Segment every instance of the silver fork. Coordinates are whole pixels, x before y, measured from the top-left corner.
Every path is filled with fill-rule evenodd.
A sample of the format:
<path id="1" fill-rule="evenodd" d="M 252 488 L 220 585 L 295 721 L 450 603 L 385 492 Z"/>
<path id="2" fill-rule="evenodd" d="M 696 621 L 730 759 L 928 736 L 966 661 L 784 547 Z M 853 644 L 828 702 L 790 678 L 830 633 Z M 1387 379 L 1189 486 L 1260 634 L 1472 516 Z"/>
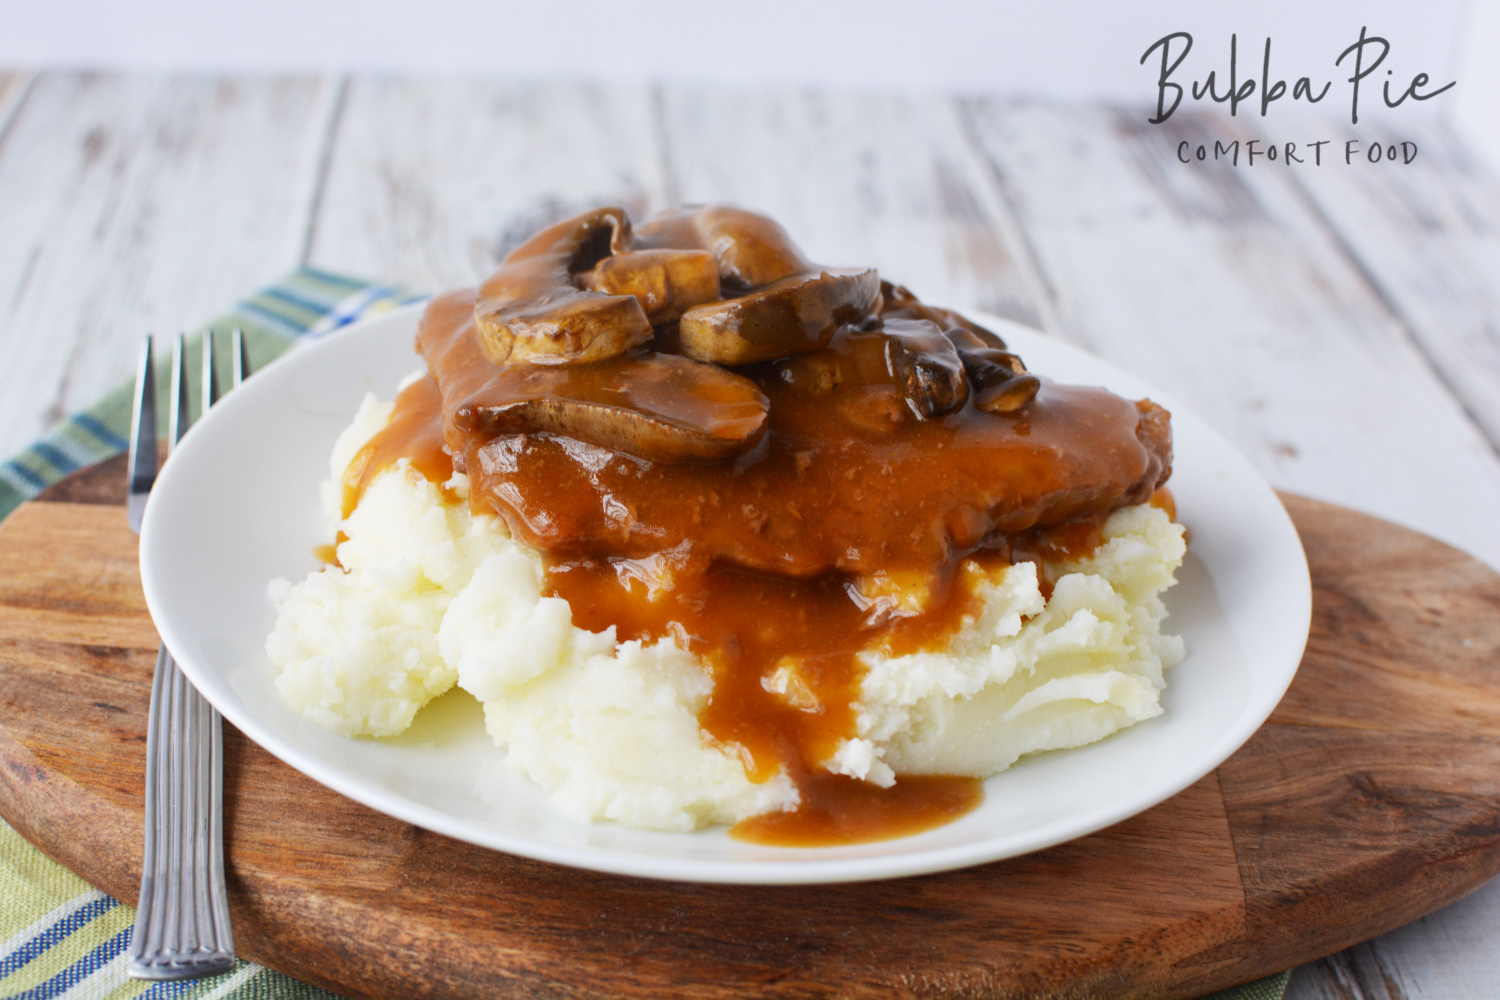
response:
<path id="1" fill-rule="evenodd" d="M 173 980 L 195 978 L 226 972 L 236 964 L 226 895 L 222 816 L 222 732 L 220 715 L 189 682 L 164 644 L 158 650 L 148 722 L 143 871 L 136 919 L 129 949 L 128 975 L 139 980 Z M 147 498 L 157 473 L 155 394 L 151 336 L 147 337 L 142 351 L 130 442 L 127 510 L 131 528 L 139 533 Z M 173 348 L 169 448 L 179 441 L 191 423 L 183 336 L 178 334 Z M 211 331 L 203 335 L 202 412 L 219 400 Z M 232 336 L 232 383 L 237 387 L 248 371 L 242 335 L 237 329 Z"/>

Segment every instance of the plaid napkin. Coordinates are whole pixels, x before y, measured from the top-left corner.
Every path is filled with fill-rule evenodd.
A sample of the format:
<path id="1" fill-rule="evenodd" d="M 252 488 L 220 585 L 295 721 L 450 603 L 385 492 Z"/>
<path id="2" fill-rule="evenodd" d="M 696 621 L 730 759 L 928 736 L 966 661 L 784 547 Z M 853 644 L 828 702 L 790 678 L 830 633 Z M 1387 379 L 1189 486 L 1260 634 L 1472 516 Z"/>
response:
<path id="1" fill-rule="evenodd" d="M 126 978 L 126 953 L 135 910 L 108 896 L 49 859 L 0 820 L 0 998 L 7 1000 L 123 1000 L 140 997 L 200 1000 L 339 1000 L 332 994 L 242 959 L 231 972 L 205 980 L 151 984 Z M 217 331 L 243 329 L 254 370 L 298 343 L 417 300 L 422 296 L 305 267 L 244 301 L 208 327 Z M 68 420 L 23 452 L 0 465 L 0 517 L 75 470 L 118 454 L 127 447 L 133 388 L 127 383 Z M 1287 972 L 1214 995 L 1210 1000 L 1281 1000 L 1288 982 Z M 167 378 L 158 377 L 160 412 L 166 412 Z"/>
<path id="2" fill-rule="evenodd" d="M 232 311 L 203 328 L 223 332 L 238 328 L 243 330 L 253 372 L 298 342 L 314 339 L 359 319 L 386 312 L 424 297 L 399 289 L 376 285 L 306 267 L 238 304 Z M 9 514 L 15 507 L 73 471 L 118 454 L 127 447 L 134 387 L 126 382 L 86 410 L 73 415 L 32 446 L 0 465 L 0 519 Z M 168 413 L 169 379 L 165 377 L 166 360 L 158 361 L 162 375 L 156 379 L 159 413 Z M 189 352 L 197 351 L 196 337 L 191 337 Z"/>

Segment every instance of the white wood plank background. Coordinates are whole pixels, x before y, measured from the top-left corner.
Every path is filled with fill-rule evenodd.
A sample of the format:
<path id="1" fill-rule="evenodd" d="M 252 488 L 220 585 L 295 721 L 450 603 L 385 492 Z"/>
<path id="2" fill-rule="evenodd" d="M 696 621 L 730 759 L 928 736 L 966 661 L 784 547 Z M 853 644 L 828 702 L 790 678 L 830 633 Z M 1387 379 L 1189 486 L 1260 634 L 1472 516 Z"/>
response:
<path id="1" fill-rule="evenodd" d="M 69 412 L 88 404 L 129 370 L 145 329 L 172 330 L 212 315 L 248 289 L 273 280 L 295 264 L 309 210 L 304 195 L 310 121 L 320 84 L 315 80 L 229 79 L 44 75 L 32 83 L 0 139 L 0 300 L 5 328 L 0 354 L 7 389 L 0 401 L 0 447 L 9 455 Z"/>
<path id="2" fill-rule="evenodd" d="M 907 97 L 487 81 L 0 73 L 0 452 L 8 454 L 127 376 L 143 331 L 188 327 L 302 263 L 428 290 L 475 282 L 532 229 L 595 203 L 616 202 L 639 214 L 687 201 L 729 200 L 776 215 L 818 261 L 874 264 L 928 298 L 1005 313 L 1096 351 L 1156 382 L 1211 421 L 1278 486 L 1361 508 L 1429 532 L 1500 566 L 1500 184 L 1440 128 L 1421 131 L 1419 164 L 1399 171 L 1205 170 L 1171 160 L 1177 137 L 1225 137 L 1244 125 L 1180 114 L 1158 131 L 1119 109 Z M 1493 997 L 1500 974 L 1500 882 L 1418 923 L 1295 972 L 1293 1000 Z"/>
<path id="3" fill-rule="evenodd" d="M 440 289 L 476 283 L 497 265 L 502 256 L 539 227 L 598 204 L 621 204 L 634 213 L 652 212 L 667 203 L 656 117 L 649 91 L 643 88 L 602 88 L 585 85 L 503 86 L 472 82 L 400 82 L 357 80 L 348 83 L 307 258 L 313 264 L 354 275 L 379 277 L 421 289 Z"/>
<path id="4" fill-rule="evenodd" d="M 1333 227 L 1350 258 L 1359 266 L 1432 363 L 1434 369 L 1493 442 L 1500 441 L 1500 273 L 1500 184 L 1445 127 L 1430 126 L 1397 134 L 1378 130 L 1360 136 L 1364 148 L 1377 139 L 1387 144 L 1416 140 L 1419 154 L 1411 166 L 1399 170 L 1361 169 L 1346 177 L 1315 172 L 1303 175 L 1313 205 Z M 1354 137 L 1345 122 L 1324 132 L 1340 141 Z"/>
<path id="5" fill-rule="evenodd" d="M 1187 403 L 1229 437 L 1275 485 L 1409 523 L 1500 566 L 1500 466 L 1494 446 L 1441 377 L 1411 332 L 1296 183 L 1295 169 L 1184 165 L 1174 161 L 1178 141 L 1222 138 L 1233 132 L 1225 122 L 1178 114 L 1163 126 L 1148 126 L 1142 116 L 1104 109 L 978 104 L 971 106 L 978 134 L 1056 297 L 1063 335 L 1151 379 Z M 1323 175 L 1327 186 L 1349 185 L 1357 173 Z M 1500 379 L 1491 379 L 1489 396 L 1499 395 Z"/>
<path id="6" fill-rule="evenodd" d="M 978 306 L 1034 326 L 1054 326 L 1049 300 L 1043 295 L 1028 257 L 1021 251 L 981 159 L 966 138 L 952 102 L 929 98 L 743 92 L 706 88 L 671 88 L 662 96 L 663 130 L 678 203 L 728 200 L 770 214 L 790 230 L 813 259 L 833 265 L 872 263 L 885 275 L 930 300 Z"/>

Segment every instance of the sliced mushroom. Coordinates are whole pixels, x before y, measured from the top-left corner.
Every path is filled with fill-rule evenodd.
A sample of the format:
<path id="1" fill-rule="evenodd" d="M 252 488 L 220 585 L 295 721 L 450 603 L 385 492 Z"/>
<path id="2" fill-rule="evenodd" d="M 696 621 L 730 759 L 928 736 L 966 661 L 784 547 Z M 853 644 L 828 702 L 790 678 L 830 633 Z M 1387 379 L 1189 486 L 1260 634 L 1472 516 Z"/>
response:
<path id="1" fill-rule="evenodd" d="M 1002 344 L 998 346 L 985 340 L 975 333 L 962 327 L 949 325 L 944 328 L 943 333 L 957 349 L 972 351 L 989 349 L 1006 350 Z"/>
<path id="2" fill-rule="evenodd" d="M 755 446 L 764 433 L 769 402 L 753 381 L 716 367 L 673 355 L 649 353 L 605 360 L 589 365 L 560 367 L 508 366 L 486 391 L 485 396 L 460 407 L 454 418 L 460 428 L 494 434 L 550 432 L 571 437 L 655 462 L 717 461 L 742 454 Z"/>
<path id="3" fill-rule="evenodd" d="M 782 279 L 818 270 L 802 254 L 782 227 L 769 217 L 728 206 L 718 205 L 660 213 L 637 230 L 637 246 L 645 248 L 698 248 L 710 250 L 717 260 L 721 282 L 725 287 L 740 292 L 761 287 Z"/>
<path id="4" fill-rule="evenodd" d="M 908 406 L 919 419 L 931 420 L 960 408 L 969 397 L 969 384 L 965 374 L 965 367 L 954 344 L 935 323 L 920 319 L 888 318 L 885 323 L 885 358 L 888 371 L 900 388 Z"/>
<path id="5" fill-rule="evenodd" d="M 1002 338 L 958 313 L 923 303 L 907 288 L 883 280 L 881 286 L 882 296 L 881 315 L 885 318 L 912 318 L 929 320 L 945 330 L 959 330 L 969 335 L 963 343 L 955 342 L 961 348 L 967 346 L 1005 350 L 1006 344 Z"/>
<path id="6" fill-rule="evenodd" d="M 950 329 L 944 334 L 956 347 L 972 385 L 974 406 L 993 413 L 1010 413 L 1018 410 L 1035 397 L 1040 387 L 1040 381 L 1035 375 L 1029 374 L 1018 356 L 1010 352 L 987 347 L 959 346 L 967 341 L 966 331 Z"/>
<path id="7" fill-rule="evenodd" d="M 777 362 L 773 370 L 776 379 L 798 393 L 808 395 L 828 394 L 847 380 L 841 360 L 832 350 L 795 355 Z"/>
<path id="8" fill-rule="evenodd" d="M 984 390 L 975 394 L 975 405 L 979 408 L 995 414 L 1007 414 L 1019 411 L 1036 396 L 1040 388 L 1040 378 L 1031 374 L 1025 374 Z"/>
<path id="9" fill-rule="evenodd" d="M 659 214 L 638 230 L 637 245 L 644 248 L 702 248 L 714 253 L 722 291 L 738 297 L 684 312 L 674 342 L 686 356 L 727 365 L 745 364 L 820 349 L 841 325 L 861 323 L 880 307 L 879 278 L 873 269 L 824 269 L 806 260 L 781 225 L 764 216 L 723 205 Z"/>
<path id="10" fill-rule="evenodd" d="M 616 356 L 650 339 L 653 329 L 640 303 L 633 295 L 614 295 L 577 288 L 573 275 L 595 267 L 604 258 L 627 251 L 632 243 L 631 224 L 622 208 L 602 208 L 546 229 L 515 250 L 481 286 L 474 313 L 487 356 L 501 364 L 520 361 L 549 365 L 595 361 Z"/>
<path id="11" fill-rule="evenodd" d="M 714 255 L 706 250 L 649 249 L 622 253 L 604 258 L 592 269 L 576 276 L 579 287 L 612 295 L 629 295 L 638 299 L 651 325 L 663 324 L 676 320 L 688 309 L 720 299 L 718 267 Z"/>
<path id="12" fill-rule="evenodd" d="M 679 330 L 680 348 L 685 356 L 726 365 L 741 365 L 823 348 L 841 325 L 860 323 L 878 305 L 880 294 L 878 273 L 873 269 L 837 269 L 787 277 L 741 297 L 690 310 L 681 317 Z"/>
<path id="13" fill-rule="evenodd" d="M 694 213 L 694 224 L 706 248 L 713 252 L 718 261 L 720 278 L 725 285 L 741 289 L 755 289 L 798 275 L 803 275 L 819 270 L 803 256 L 785 229 L 769 217 L 726 206 L 707 206 Z"/>
<path id="14" fill-rule="evenodd" d="M 634 248 L 639 249 L 708 249 L 695 223 L 698 208 L 680 208 L 660 212 L 634 229 Z"/>

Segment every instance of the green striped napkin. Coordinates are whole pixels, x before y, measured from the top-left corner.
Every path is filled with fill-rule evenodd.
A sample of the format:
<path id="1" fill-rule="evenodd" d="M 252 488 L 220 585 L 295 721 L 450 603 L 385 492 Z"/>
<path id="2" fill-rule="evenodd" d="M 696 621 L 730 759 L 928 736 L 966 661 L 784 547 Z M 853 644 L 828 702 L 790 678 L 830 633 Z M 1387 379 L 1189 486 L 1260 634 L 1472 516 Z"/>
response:
<path id="1" fill-rule="evenodd" d="M 205 980 L 152 984 L 126 978 L 126 953 L 135 910 L 104 894 L 49 859 L 0 820 L 0 998 L 10 1000 L 124 1000 L 131 998 L 204 1000 L 338 1000 L 334 995 L 242 959 L 231 972 Z M 386 312 L 421 298 L 405 291 L 305 268 L 249 298 L 207 327 L 217 331 L 243 329 L 254 370 L 302 340 L 318 337 L 356 320 Z M 73 471 L 125 450 L 130 422 L 132 386 L 121 386 L 86 410 L 71 417 L 28 449 L 0 465 L 0 517 Z M 1289 975 L 1284 973 L 1217 994 L 1211 1000 L 1282 1000 Z M 166 412 L 167 378 L 158 377 L 160 412 Z"/>
<path id="2" fill-rule="evenodd" d="M 239 303 L 232 311 L 203 328 L 219 331 L 243 329 L 253 372 L 302 339 L 315 338 L 358 319 L 390 310 L 422 297 L 397 289 L 368 283 L 305 267 L 278 283 Z M 37 493 L 75 470 L 116 455 L 127 447 L 134 387 L 127 382 L 87 409 L 70 417 L 41 440 L 0 465 L 0 518 Z M 157 377 L 159 413 L 167 413 L 168 378 Z M 196 337 L 190 339 L 190 352 L 197 352 Z M 165 358 L 159 362 L 165 372 Z"/>

